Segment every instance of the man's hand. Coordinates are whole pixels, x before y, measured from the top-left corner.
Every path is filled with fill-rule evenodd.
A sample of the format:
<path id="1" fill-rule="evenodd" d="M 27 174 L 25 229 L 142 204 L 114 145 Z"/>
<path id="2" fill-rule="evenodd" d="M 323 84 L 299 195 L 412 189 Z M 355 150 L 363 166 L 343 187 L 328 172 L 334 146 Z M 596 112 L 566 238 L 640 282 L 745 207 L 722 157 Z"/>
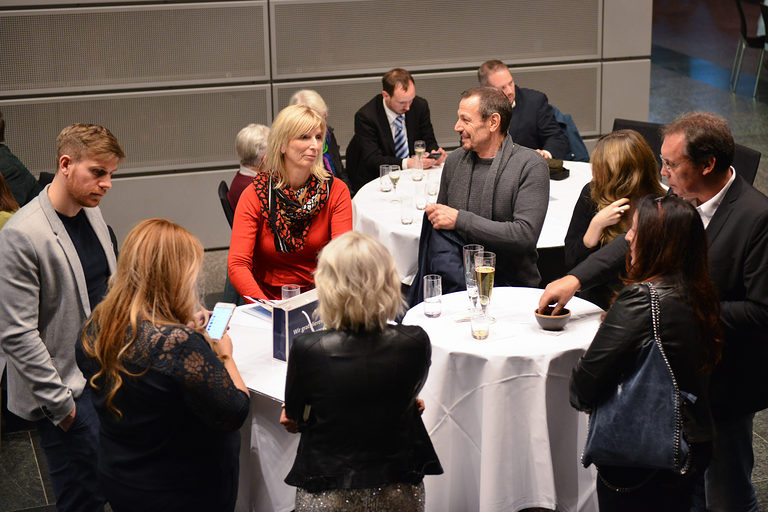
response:
<path id="1" fill-rule="evenodd" d="M 280 424 L 290 433 L 298 433 L 298 427 L 297 422 L 288 418 L 286 414 L 285 408 L 281 409 Z"/>
<path id="2" fill-rule="evenodd" d="M 73 409 L 58 425 L 64 432 L 68 431 L 74 421 L 76 414 L 76 405 Z"/>
<path id="3" fill-rule="evenodd" d="M 439 203 L 427 205 L 425 210 L 428 219 L 435 229 L 440 229 L 451 230 L 455 229 L 456 221 L 458 214 L 458 210 Z"/>
<path id="4" fill-rule="evenodd" d="M 417 406 L 417 410 L 420 415 L 423 415 L 423 413 L 425 409 L 425 402 L 421 399 L 416 397 L 415 401 Z"/>
<path id="5" fill-rule="evenodd" d="M 437 160 L 435 160 L 433 165 L 442 165 L 447 157 L 447 153 L 444 150 L 444 149 L 439 147 L 437 150 L 441 155 Z M 427 168 L 426 165 L 425 168 Z"/>
<path id="6" fill-rule="evenodd" d="M 539 309 L 543 309 L 552 304 L 556 305 L 551 315 L 557 315 L 580 288 L 581 284 L 577 277 L 571 275 L 567 275 L 548 284 L 539 300 Z"/>
<path id="7" fill-rule="evenodd" d="M 539 149 L 534 150 L 539 153 L 541 155 L 546 159 L 551 159 L 552 157 L 551 153 L 547 150 Z"/>

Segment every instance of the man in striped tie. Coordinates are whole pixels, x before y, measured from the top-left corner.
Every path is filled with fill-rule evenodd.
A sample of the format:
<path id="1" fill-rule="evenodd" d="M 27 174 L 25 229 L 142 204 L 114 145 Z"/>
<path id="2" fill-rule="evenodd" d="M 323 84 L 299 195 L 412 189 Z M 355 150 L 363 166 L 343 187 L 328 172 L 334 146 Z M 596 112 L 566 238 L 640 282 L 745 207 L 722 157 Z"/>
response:
<path id="1" fill-rule="evenodd" d="M 359 190 L 365 183 L 378 177 L 379 166 L 383 164 L 395 164 L 405 168 L 415 167 L 416 163 L 415 157 L 410 157 L 413 152 L 413 144 L 415 140 L 425 140 L 427 153 L 439 152 L 439 158 L 423 158 L 424 168 L 442 164 L 446 156 L 445 151 L 437 145 L 430 117 L 429 107 L 426 99 L 416 96 L 415 81 L 407 69 L 395 68 L 386 73 L 382 78 L 383 91 L 359 109 L 355 115 L 355 133 L 346 151 L 347 167 L 353 191 Z"/>

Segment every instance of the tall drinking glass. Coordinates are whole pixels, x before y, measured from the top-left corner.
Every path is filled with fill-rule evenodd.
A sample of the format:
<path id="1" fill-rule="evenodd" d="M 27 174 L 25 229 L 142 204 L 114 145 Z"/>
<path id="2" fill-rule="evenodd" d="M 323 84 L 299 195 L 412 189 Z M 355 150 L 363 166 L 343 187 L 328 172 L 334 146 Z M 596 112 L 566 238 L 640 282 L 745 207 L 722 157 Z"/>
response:
<path id="1" fill-rule="evenodd" d="M 390 169 L 390 164 L 384 164 L 379 166 L 379 180 L 380 190 L 383 192 L 390 192 L 392 189 L 392 184 L 389 177 Z"/>
<path id="2" fill-rule="evenodd" d="M 397 193 L 397 185 L 401 177 L 401 169 L 399 165 L 390 165 L 390 169 L 389 176 L 390 180 L 392 183 L 394 188 L 394 192 Z"/>
<path id="3" fill-rule="evenodd" d="M 490 303 L 495 276 L 496 256 L 495 252 L 485 251 L 479 251 L 475 256 L 475 277 L 478 289 L 478 299 L 484 314 L 488 316 L 490 323 L 496 320 L 491 316 L 487 314 L 487 308 Z"/>
<path id="4" fill-rule="evenodd" d="M 475 255 L 479 252 L 484 250 L 484 246 L 477 244 L 468 244 L 463 247 L 463 258 L 465 278 L 467 293 L 473 309 L 477 307 L 478 295 L 478 290 L 477 281 L 475 277 Z"/>
<path id="5" fill-rule="evenodd" d="M 426 148 L 425 141 L 421 140 L 416 140 L 414 143 L 414 150 L 417 161 L 416 169 L 413 171 L 412 176 L 413 181 L 417 182 L 422 180 L 424 176 L 423 156 L 425 152 Z"/>

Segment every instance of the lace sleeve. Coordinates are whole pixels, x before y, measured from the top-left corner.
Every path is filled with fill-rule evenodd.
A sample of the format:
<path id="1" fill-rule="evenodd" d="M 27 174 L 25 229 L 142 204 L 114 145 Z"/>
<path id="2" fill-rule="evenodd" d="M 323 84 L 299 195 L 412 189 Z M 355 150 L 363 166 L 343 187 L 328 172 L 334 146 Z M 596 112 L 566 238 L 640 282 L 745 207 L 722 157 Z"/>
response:
<path id="1" fill-rule="evenodd" d="M 179 385 L 182 392 L 182 399 L 195 415 L 212 428 L 223 431 L 234 431 L 240 427 L 249 413 L 249 398 L 248 394 L 236 388 L 226 369 L 200 333 L 179 326 L 170 331 L 162 344 L 156 347 L 161 351 L 158 358 L 168 358 L 168 368 Z"/>

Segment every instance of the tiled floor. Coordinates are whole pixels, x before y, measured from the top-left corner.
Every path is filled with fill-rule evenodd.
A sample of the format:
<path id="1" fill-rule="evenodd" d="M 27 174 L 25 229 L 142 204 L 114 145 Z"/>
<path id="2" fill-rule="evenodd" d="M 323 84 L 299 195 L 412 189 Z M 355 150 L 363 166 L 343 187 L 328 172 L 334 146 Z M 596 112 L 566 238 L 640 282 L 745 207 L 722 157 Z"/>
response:
<path id="1" fill-rule="evenodd" d="M 757 100 L 751 98 L 758 52 L 748 52 L 742 68 L 743 73 L 737 94 L 731 94 L 728 89 L 728 78 L 738 35 L 738 20 L 731 2 L 720 0 L 655 0 L 652 55 L 650 121 L 664 123 L 685 111 L 703 109 L 718 112 L 730 121 L 736 142 L 768 154 L 768 71 L 764 77 Z M 0 451 L 0 512 L 54 510 L 52 493 L 47 482 L 44 458 L 38 448 L 37 434 L 33 431 L 8 433 L 4 431 Z M 768 411 L 756 415 L 754 433 L 755 468 L 753 478 L 762 510 L 768 510 Z M 204 286 L 208 307 L 220 298 L 224 286 L 226 251 L 206 252 Z M 768 156 L 763 156 L 755 183 L 758 189 L 768 195 Z M 756 9 L 748 8 L 747 14 L 753 21 L 758 15 Z"/>

